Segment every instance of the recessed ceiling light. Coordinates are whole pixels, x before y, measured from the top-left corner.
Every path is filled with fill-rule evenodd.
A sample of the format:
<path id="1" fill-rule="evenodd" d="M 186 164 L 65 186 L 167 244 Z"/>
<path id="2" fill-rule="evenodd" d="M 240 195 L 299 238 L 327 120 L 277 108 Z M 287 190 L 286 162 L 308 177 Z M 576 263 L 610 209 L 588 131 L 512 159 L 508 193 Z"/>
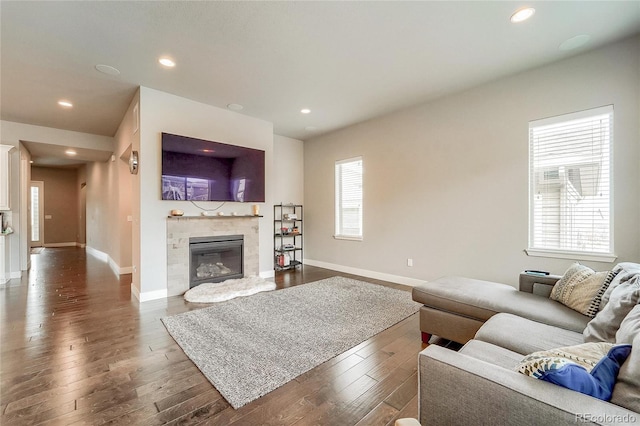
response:
<path id="1" fill-rule="evenodd" d="M 530 18 L 534 15 L 535 11 L 535 9 L 530 7 L 526 7 L 518 10 L 511 16 L 510 21 L 513 23 L 517 23 L 522 22 Z"/>
<path id="2" fill-rule="evenodd" d="M 60 100 L 59 102 L 58 100 L 58 105 L 63 106 L 61 107 L 69 108 L 73 107 L 73 104 L 70 102 L 66 100 Z"/>
<path id="3" fill-rule="evenodd" d="M 242 105 L 233 103 L 231 103 L 227 105 L 227 108 L 234 111 L 238 111 L 243 110 L 244 107 Z"/>
<path id="4" fill-rule="evenodd" d="M 579 48 L 586 44 L 590 39 L 590 35 L 583 34 L 570 38 L 559 45 L 559 49 L 563 51 L 567 51 Z"/>
<path id="5" fill-rule="evenodd" d="M 70 156 L 74 156 L 77 155 L 76 151 L 69 149 L 65 151 L 66 154 Z"/>
<path id="6" fill-rule="evenodd" d="M 304 114 L 308 114 L 312 111 L 311 110 L 307 108 L 302 108 L 300 112 Z"/>
<path id="7" fill-rule="evenodd" d="M 29 163 L 32 164 L 35 162 L 32 160 L 30 160 Z"/>
<path id="8" fill-rule="evenodd" d="M 162 65 L 168 68 L 176 67 L 174 66 L 176 65 L 175 61 L 174 61 L 168 57 L 161 57 L 158 62 Z"/>
<path id="9" fill-rule="evenodd" d="M 105 74 L 111 75 L 114 76 L 120 75 L 120 71 L 117 69 L 111 66 L 102 64 L 99 64 L 95 66 L 96 70 Z"/>

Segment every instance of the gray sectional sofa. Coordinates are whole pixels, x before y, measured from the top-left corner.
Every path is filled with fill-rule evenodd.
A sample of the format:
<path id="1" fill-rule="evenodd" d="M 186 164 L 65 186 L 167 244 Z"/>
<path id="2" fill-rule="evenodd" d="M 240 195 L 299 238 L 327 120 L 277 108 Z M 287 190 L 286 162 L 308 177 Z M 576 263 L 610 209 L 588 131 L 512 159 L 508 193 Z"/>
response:
<path id="1" fill-rule="evenodd" d="M 600 324 L 618 302 L 624 305 L 616 313 L 624 311 L 623 330 L 619 330 L 621 323 L 613 324 L 600 334 L 595 331 L 594 320 L 548 297 L 559 276 L 540 276 L 521 273 L 519 290 L 507 285 L 456 277 L 447 277 L 413 288 L 413 299 L 423 304 L 420 315 L 420 325 L 424 341 L 434 335 L 465 344 L 458 352 L 435 345 L 429 346 L 419 354 L 419 416 L 422 425 L 513 425 L 640 424 L 640 285 L 640 264 L 625 263 L 617 266 L 607 293 L 601 295 L 600 308 L 610 305 L 596 316 Z M 519 373 L 516 369 L 525 356 L 534 352 L 582 344 L 589 333 L 586 341 L 593 341 L 593 335 L 607 334 L 610 342 L 632 344 L 631 354 L 621 367 L 611 401 L 606 401 Z M 610 302 L 612 290 L 623 285 L 628 287 L 630 296 L 624 295 L 621 301 Z"/>

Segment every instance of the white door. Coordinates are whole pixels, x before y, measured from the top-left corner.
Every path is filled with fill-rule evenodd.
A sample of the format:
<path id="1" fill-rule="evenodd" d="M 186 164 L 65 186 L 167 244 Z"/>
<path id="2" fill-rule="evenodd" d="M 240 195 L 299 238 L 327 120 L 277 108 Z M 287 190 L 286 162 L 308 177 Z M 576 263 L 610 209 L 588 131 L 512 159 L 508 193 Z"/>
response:
<path id="1" fill-rule="evenodd" d="M 30 216 L 29 220 L 30 228 L 30 247 L 38 247 L 43 246 L 44 220 L 44 183 L 41 181 L 31 181 L 30 188 L 29 205 L 30 203 Z"/>

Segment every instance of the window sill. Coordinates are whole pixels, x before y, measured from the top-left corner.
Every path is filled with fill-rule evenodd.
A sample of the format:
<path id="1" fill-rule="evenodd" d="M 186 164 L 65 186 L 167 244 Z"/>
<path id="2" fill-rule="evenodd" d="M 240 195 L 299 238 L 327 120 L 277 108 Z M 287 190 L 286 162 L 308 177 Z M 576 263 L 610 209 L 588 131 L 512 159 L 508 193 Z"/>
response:
<path id="1" fill-rule="evenodd" d="M 525 251 L 528 256 L 539 257 L 555 258 L 602 262 L 612 263 L 617 259 L 617 255 L 614 254 L 598 253 L 572 252 L 568 251 L 558 251 L 535 249 L 526 249 Z"/>
<path id="2" fill-rule="evenodd" d="M 349 236 L 337 235 L 333 235 L 334 239 L 342 240 L 355 241 L 363 241 L 363 237 L 361 236 Z"/>

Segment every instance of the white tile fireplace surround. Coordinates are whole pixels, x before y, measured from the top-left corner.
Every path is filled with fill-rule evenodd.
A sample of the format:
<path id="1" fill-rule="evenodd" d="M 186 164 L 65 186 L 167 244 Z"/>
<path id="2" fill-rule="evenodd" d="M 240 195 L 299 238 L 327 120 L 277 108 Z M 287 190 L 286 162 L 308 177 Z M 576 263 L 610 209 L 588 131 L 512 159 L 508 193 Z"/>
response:
<path id="1" fill-rule="evenodd" d="M 259 216 L 190 216 L 188 217 L 167 217 L 167 286 L 168 296 L 181 295 L 189 289 L 189 270 L 191 261 L 189 249 L 189 239 L 193 237 L 199 237 L 233 235 L 244 235 L 244 258 L 243 267 L 245 276 L 259 275 Z"/>

